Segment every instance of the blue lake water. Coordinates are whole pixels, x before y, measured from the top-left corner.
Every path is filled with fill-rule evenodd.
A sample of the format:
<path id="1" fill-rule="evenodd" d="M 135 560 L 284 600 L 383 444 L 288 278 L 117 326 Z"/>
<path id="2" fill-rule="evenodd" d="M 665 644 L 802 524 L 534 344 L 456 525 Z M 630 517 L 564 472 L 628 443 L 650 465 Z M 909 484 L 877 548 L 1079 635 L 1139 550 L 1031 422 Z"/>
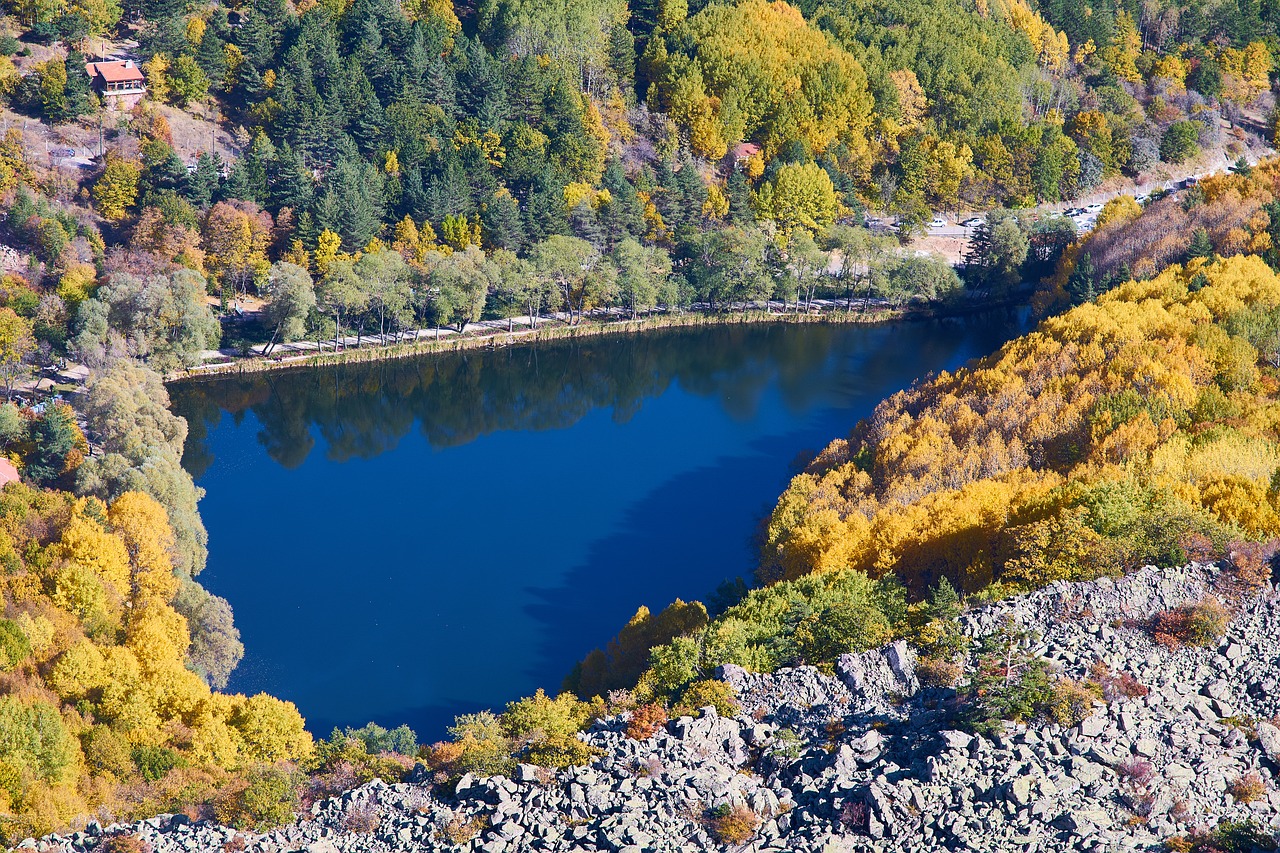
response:
<path id="1" fill-rule="evenodd" d="M 1020 314 L 999 313 L 874 327 L 807 325 L 709 327 L 402 360 L 232 377 L 170 386 L 175 410 L 191 422 L 184 462 L 207 493 L 200 507 L 210 534 L 210 559 L 201 583 L 231 601 L 247 652 L 229 687 L 242 692 L 265 691 L 295 702 L 317 734 L 341 725 L 410 723 L 424 740 L 438 739 L 455 714 L 504 704 L 541 686 L 554 692 L 573 663 L 611 637 L 642 603 L 656 610 L 676 598 L 705 598 L 723 579 L 752 576 L 755 530 L 804 457 L 847 432 L 883 398 L 929 374 L 989 353 L 1021 329 Z"/>

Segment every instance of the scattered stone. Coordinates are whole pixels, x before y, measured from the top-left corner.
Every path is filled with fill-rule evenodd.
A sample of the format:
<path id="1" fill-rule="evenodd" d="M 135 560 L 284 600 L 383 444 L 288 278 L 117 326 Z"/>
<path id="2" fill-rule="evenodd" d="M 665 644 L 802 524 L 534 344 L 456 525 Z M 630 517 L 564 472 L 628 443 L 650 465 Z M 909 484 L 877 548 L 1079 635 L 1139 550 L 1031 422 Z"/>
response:
<path id="1" fill-rule="evenodd" d="M 1280 715 L 1280 601 L 1269 590 L 1239 605 L 1221 649 L 1163 649 L 1136 625 L 1152 614 L 1196 601 L 1214 586 L 1217 568 L 1195 564 L 1177 569 L 1145 568 L 1121 579 L 1060 583 L 966 613 L 961 620 L 966 635 L 981 638 L 1010 622 L 1041 637 L 1042 650 L 1069 678 L 1084 679 L 1096 660 L 1143 683 L 1150 693 L 1104 705 L 1072 729 L 1037 720 L 980 737 L 957 729 L 952 691 L 919 684 L 913 650 L 904 642 L 838 659 L 834 678 L 804 665 L 765 675 L 727 664 L 716 671 L 740 696 L 741 715 L 726 718 L 709 709 L 673 721 L 643 743 L 626 738 L 623 717 L 604 718 L 580 736 L 600 752 L 590 767 L 553 771 L 518 763 L 508 778 L 464 775 L 453 790 L 436 785 L 421 764 L 400 784 L 372 783 L 317 805 L 293 824 L 261 835 L 167 815 L 128 825 L 87 824 L 78 834 L 23 841 L 17 849 L 96 853 L 106 836 L 134 833 L 155 853 L 210 853 L 243 847 L 247 853 L 527 853 L 589 851 L 688 853 L 719 848 L 703 822 L 709 808 L 746 806 L 762 821 L 755 838 L 741 849 L 771 853 L 874 853 L 973 850 L 997 853 L 1156 850 L 1169 835 L 1188 830 L 1176 814 L 1190 814 L 1202 825 L 1249 819 L 1280 827 L 1280 795 L 1272 781 L 1267 795 L 1245 805 L 1228 794 L 1229 783 L 1252 771 L 1271 781 L 1280 771 L 1280 729 L 1267 721 Z M 372 834 L 348 829 L 350 811 L 376 802 L 381 819 Z M 479 826 L 475 839 L 453 844 L 446 829 Z M 1256 721 L 1252 729 L 1223 719 L 1234 714 Z M 1147 820 L 1134 823 L 1135 805 L 1142 797 Z"/>

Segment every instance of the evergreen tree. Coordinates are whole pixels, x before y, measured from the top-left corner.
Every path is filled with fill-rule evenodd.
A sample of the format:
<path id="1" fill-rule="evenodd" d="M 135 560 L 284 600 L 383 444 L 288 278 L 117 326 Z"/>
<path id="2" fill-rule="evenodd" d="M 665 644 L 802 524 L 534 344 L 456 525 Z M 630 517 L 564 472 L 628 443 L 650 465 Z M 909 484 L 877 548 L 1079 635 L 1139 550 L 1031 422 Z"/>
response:
<path id="1" fill-rule="evenodd" d="M 195 171 L 187 176 L 183 191 L 184 196 L 197 208 L 207 208 L 219 197 L 222 163 L 221 159 L 217 154 L 212 155 L 202 152 L 197 159 Z"/>
<path id="2" fill-rule="evenodd" d="M 269 202 L 271 207 L 275 209 L 287 207 L 297 211 L 307 211 L 313 204 L 315 195 L 314 181 L 311 171 L 307 169 L 301 157 L 285 142 L 277 154 L 270 183 Z"/>
<path id="3" fill-rule="evenodd" d="M 745 225 L 753 223 L 755 219 L 754 211 L 750 202 L 750 190 L 745 176 L 740 169 L 733 169 L 728 178 L 726 187 L 729 204 L 728 221 L 736 225 Z"/>
<path id="4" fill-rule="evenodd" d="M 325 198 L 331 206 L 326 218 L 330 220 L 343 241 L 343 248 L 350 252 L 364 247 L 380 230 L 383 209 L 382 188 L 379 174 L 371 164 L 359 160 L 343 159 L 336 164 L 329 177 L 329 188 Z"/>
<path id="5" fill-rule="evenodd" d="M 85 71 L 86 57 L 79 51 L 73 50 L 68 53 L 65 62 L 67 73 L 67 80 L 65 88 L 65 96 L 64 119 L 74 119 L 92 112 L 93 108 L 93 101 L 90 83 Z"/>
<path id="6" fill-rule="evenodd" d="M 489 248 L 499 248 L 517 252 L 521 251 L 525 245 L 524 231 L 519 208 L 513 197 L 507 191 L 498 191 L 484 207 L 481 214 L 483 233 Z"/>
<path id="7" fill-rule="evenodd" d="M 1203 227 L 1195 231 L 1191 241 L 1188 246 L 1186 253 L 1186 257 L 1188 261 L 1196 258 L 1211 259 L 1214 255 L 1214 249 L 1208 233 Z"/>
<path id="8" fill-rule="evenodd" d="M 1072 305 L 1078 305 L 1091 301 L 1097 296 L 1096 285 L 1096 276 L 1091 254 L 1083 251 L 1078 258 L 1074 269 L 1068 278 L 1066 288 L 1071 300 Z"/>

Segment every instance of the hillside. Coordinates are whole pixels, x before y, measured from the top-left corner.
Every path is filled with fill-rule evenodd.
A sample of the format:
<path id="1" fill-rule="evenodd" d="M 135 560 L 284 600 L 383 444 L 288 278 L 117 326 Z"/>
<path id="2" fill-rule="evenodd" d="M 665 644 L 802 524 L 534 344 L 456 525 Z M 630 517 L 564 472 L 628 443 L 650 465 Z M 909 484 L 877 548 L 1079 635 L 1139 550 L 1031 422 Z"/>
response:
<path id="1" fill-rule="evenodd" d="M 373 783 L 313 806 L 309 817 L 263 836 L 167 816 L 133 826 L 91 826 L 87 832 L 49 839 L 45 849 L 79 851 L 120 836 L 135 835 L 159 853 L 215 849 L 226 843 L 262 851 L 331 851 L 700 850 L 715 848 L 788 851 L 932 850 L 942 846 L 991 851 L 1149 849 L 1247 851 L 1255 841 L 1265 846 L 1280 803 L 1273 781 L 1280 764 L 1280 731 L 1270 721 L 1280 709 L 1280 604 L 1270 583 L 1242 593 L 1237 568 L 1194 564 L 1178 569 L 1145 568 L 1121 579 L 1059 584 L 972 611 L 959 619 L 960 631 L 989 656 L 1019 635 L 1012 658 L 1020 667 L 1041 659 L 1075 690 L 1050 719 L 1030 719 L 975 731 L 964 715 L 973 697 L 930 683 L 913 649 L 903 642 L 837 660 L 833 677 L 807 666 L 758 675 L 727 665 L 718 674 L 739 696 L 731 716 L 710 708 L 637 733 L 637 711 L 603 717 L 579 737 L 598 754 L 584 767 L 552 772 L 522 764 L 509 777 L 464 775 L 453 790 L 429 784 L 422 765 L 402 784 Z M 1154 640 L 1149 625 L 1179 608 L 1198 606 L 1216 594 L 1231 605 L 1230 618 L 1192 647 Z M 965 660 L 969 676 L 978 677 L 991 659 L 975 652 Z"/>

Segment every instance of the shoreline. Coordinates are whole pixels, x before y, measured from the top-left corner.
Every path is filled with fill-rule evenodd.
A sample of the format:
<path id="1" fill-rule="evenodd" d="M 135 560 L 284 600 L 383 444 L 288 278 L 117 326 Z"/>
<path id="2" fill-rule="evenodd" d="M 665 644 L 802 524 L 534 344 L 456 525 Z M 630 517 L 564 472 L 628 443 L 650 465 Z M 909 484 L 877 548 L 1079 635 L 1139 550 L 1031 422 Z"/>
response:
<path id="1" fill-rule="evenodd" d="M 419 340 L 396 344 L 376 344 L 333 352 L 297 355 L 278 358 L 260 356 L 236 358 L 229 362 L 197 367 L 163 377 L 166 384 L 273 371 L 383 361 L 484 349 L 489 350 L 582 338 L 637 334 L 660 330 L 748 324 L 795 324 L 874 325 L 902 321 L 917 321 L 962 316 L 1024 304 L 1028 293 L 1021 289 L 1006 297 L 969 305 L 934 305 L 893 309 L 849 310 L 839 309 L 821 312 L 778 313 L 766 310 L 730 312 L 688 311 L 677 314 L 660 314 L 638 319 L 587 320 L 573 327 L 550 319 L 546 327 L 476 334 L 455 335 L 441 340 Z"/>

